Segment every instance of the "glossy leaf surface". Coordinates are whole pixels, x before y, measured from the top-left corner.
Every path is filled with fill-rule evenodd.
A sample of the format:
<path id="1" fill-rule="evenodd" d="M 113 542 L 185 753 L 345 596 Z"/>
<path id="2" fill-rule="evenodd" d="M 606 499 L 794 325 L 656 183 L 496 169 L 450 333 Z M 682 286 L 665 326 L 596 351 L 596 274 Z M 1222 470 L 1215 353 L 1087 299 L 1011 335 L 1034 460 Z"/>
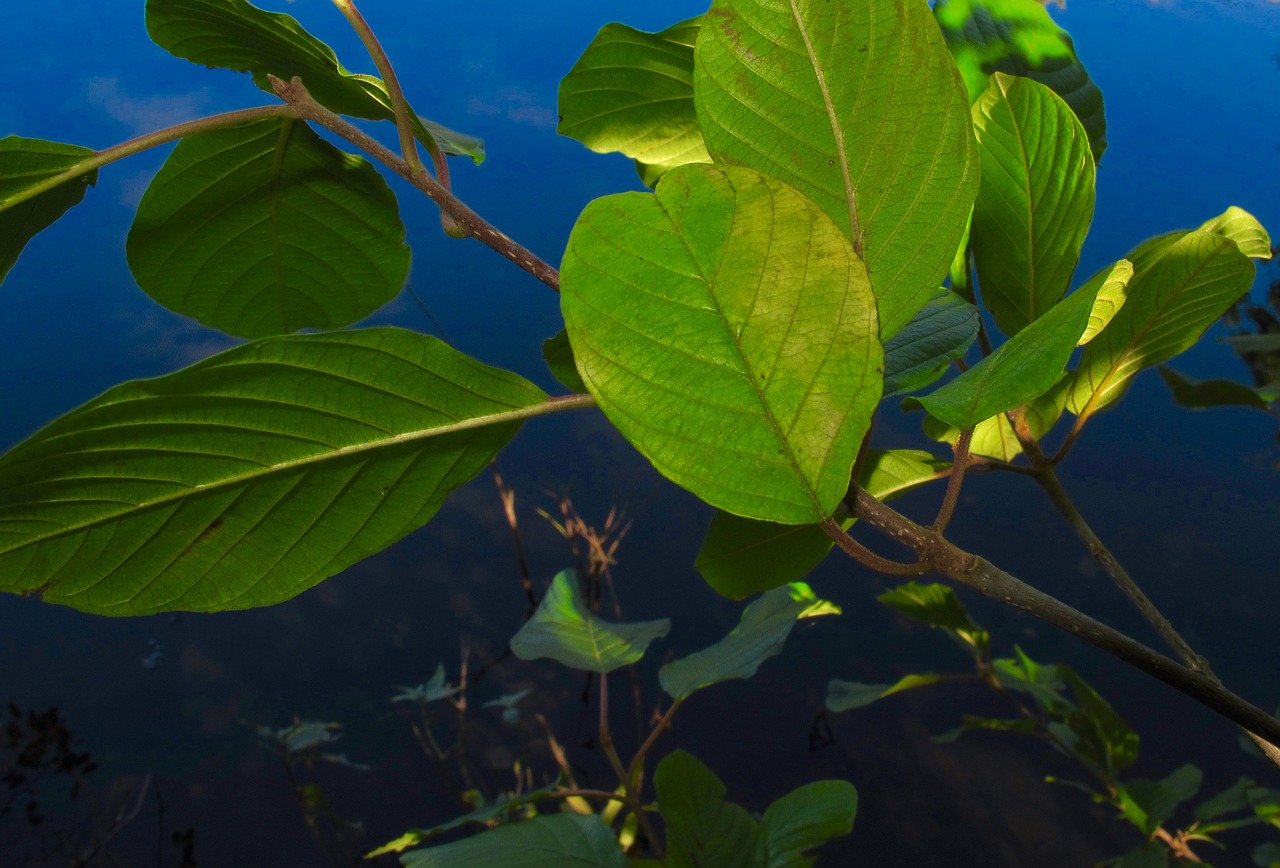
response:
<path id="1" fill-rule="evenodd" d="M 924 388 L 943 375 L 954 359 L 962 358 L 976 338 L 980 320 L 979 309 L 953 292 L 944 288 L 933 296 L 905 327 L 884 343 L 885 363 L 884 397 Z"/>
<path id="2" fill-rule="evenodd" d="M 30 239 L 53 223 L 64 213 L 82 200 L 88 186 L 95 184 L 98 175 L 95 171 L 14 205 L 8 205 L 7 201 L 43 181 L 71 168 L 80 161 L 95 154 L 92 150 L 74 145 L 35 139 L 8 136 L 0 139 L 0 281 L 1 283 Z"/>
<path id="3" fill-rule="evenodd" d="M 973 119 L 981 165 L 981 181 L 973 213 L 971 244 L 982 302 L 1004 334 L 1012 336 L 1049 311 L 1066 292 L 1093 215 L 1095 199 L 1095 168 L 1084 130 L 1067 105 L 1048 88 L 1032 80 L 996 73 L 973 107 Z"/>
<path id="4" fill-rule="evenodd" d="M 915 688 L 928 686 L 943 680 L 945 676 L 933 674 L 914 674 L 905 676 L 891 685 L 857 683 L 833 678 L 829 683 L 825 704 L 827 710 L 836 713 L 863 707 L 894 694 Z"/>
<path id="5" fill-rule="evenodd" d="M 401 856 L 401 863 L 408 868 L 510 868 L 517 865 L 523 868 L 628 868 L 628 861 L 611 829 L 598 816 L 562 813 L 543 815 L 498 827 L 446 845 L 407 852 Z"/>
<path id="6" fill-rule="evenodd" d="M 577 572 L 570 569 L 557 574 L 534 614 L 510 641 L 511 650 L 519 659 L 530 660 L 546 657 L 572 668 L 604 674 L 640 660 L 652 640 L 666 635 L 670 627 L 669 619 L 623 624 L 608 622 L 594 614 L 585 600 Z"/>
<path id="7" fill-rule="evenodd" d="M 758 839 L 755 865 L 759 868 L 795 868 L 811 863 L 804 854 L 824 844 L 831 839 L 850 834 L 857 809 L 857 791 L 850 782 L 838 780 L 822 780 L 804 785 L 779 798 L 768 807 L 761 821 L 761 833 Z"/>
<path id="8" fill-rule="evenodd" d="M 340 64 L 331 48 L 310 34 L 292 16 L 263 10 L 243 0 L 146 0 L 146 26 L 153 41 L 173 55 L 201 65 L 251 73 L 255 84 L 270 94 L 274 92 L 267 75 L 273 75 L 287 82 L 297 75 L 317 102 L 337 113 L 376 120 L 391 120 L 395 116 L 384 83 L 374 76 L 349 72 Z M 447 153 L 470 156 L 478 164 L 484 160 L 484 142 L 414 116 L 415 133 L 424 141 L 434 140 Z"/>
<path id="9" fill-rule="evenodd" d="M 616 22 L 604 26 L 559 86 L 559 133 L 577 140 L 598 153 L 619 152 L 638 161 L 642 176 L 651 187 L 664 172 L 679 165 L 709 161 L 695 113 L 692 79 L 694 46 L 701 21 L 700 17 L 680 22 L 658 33 L 647 33 Z"/>
<path id="10" fill-rule="evenodd" d="M 768 591 L 745 608 L 738 625 L 723 639 L 709 647 L 664 665 L 659 672 L 659 680 L 663 689 L 675 699 L 683 699 L 700 689 L 725 680 L 751 678 L 763 662 L 779 653 L 797 620 L 815 615 L 838 613 L 838 609 L 822 605 L 810 588 L 802 583 L 795 583 Z"/>
<path id="11" fill-rule="evenodd" d="M 663 177 L 654 194 L 630 193 L 599 198 L 587 206 L 573 229 L 562 267 L 562 310 L 580 375 L 612 423 L 666 476 L 716 507 L 739 515 L 791 524 L 814 523 L 832 514 L 845 492 L 857 450 L 880 395 L 882 352 L 877 335 L 875 304 L 865 270 L 844 233 L 810 201 L 787 186 L 749 169 L 698 165 L 677 168 Z"/>
<path id="12" fill-rule="evenodd" d="M 170 376 L 122 384 L 59 419 L 0 458 L 0 588 L 102 614 L 133 615 L 172 610 L 215 611 L 263 606 L 286 600 L 420 527 L 435 513 L 447 494 L 483 469 L 545 394 L 516 375 L 482 365 L 433 338 L 396 329 L 275 338 L 237 347 Z"/>
<path id="13" fill-rule="evenodd" d="M 710 153 L 715 161 L 750 166 L 794 186 L 816 201 L 853 240 L 866 261 L 879 305 L 881 336 L 886 339 L 905 326 L 941 285 L 966 224 L 978 183 L 977 161 L 963 85 L 925 3 L 876 0 L 854 3 L 778 3 L 759 0 L 716 0 L 707 16 L 696 46 L 694 88 L 699 121 Z"/>
<path id="14" fill-rule="evenodd" d="M 399 292 L 408 274 L 410 256 L 395 197 L 377 171 L 363 159 L 342 153 L 298 121 L 269 119 L 186 138 L 173 151 L 142 198 L 126 246 L 129 264 L 139 285 L 160 304 L 230 334 L 249 338 L 291 333 L 303 328 L 329 329 L 349 325 L 377 309 Z"/>

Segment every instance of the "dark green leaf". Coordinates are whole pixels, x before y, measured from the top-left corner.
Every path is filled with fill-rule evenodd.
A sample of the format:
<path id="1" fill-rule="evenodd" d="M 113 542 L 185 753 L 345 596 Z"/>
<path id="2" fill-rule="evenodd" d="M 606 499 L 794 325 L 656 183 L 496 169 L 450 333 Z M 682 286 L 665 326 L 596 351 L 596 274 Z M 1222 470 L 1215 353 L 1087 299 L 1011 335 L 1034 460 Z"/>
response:
<path id="1" fill-rule="evenodd" d="M 507 824 L 449 844 L 405 853 L 400 859 L 405 868 L 511 868 L 514 864 L 526 868 L 627 868 L 628 862 L 612 830 L 597 815 L 546 814 L 527 820 Z"/>
<path id="2" fill-rule="evenodd" d="M 1196 821 L 1201 823 L 1218 818 L 1226 814 L 1251 809 L 1251 802 L 1248 795 L 1250 790 L 1256 788 L 1257 784 L 1249 777 L 1241 777 L 1236 783 L 1195 807 L 1194 814 Z"/>
<path id="3" fill-rule="evenodd" d="M 978 308 L 967 302 L 954 292 L 944 289 L 933 296 L 905 327 L 884 343 L 884 397 L 921 389 L 938 379 L 955 359 L 962 358 L 976 338 L 980 320 Z"/>
<path id="4" fill-rule="evenodd" d="M 985 730 L 1026 734 L 1036 734 L 1039 729 L 1037 721 L 1029 718 L 1004 719 L 986 718 L 965 714 L 962 718 L 962 725 L 932 738 L 935 743 L 951 743 L 967 732 Z"/>
<path id="5" fill-rule="evenodd" d="M 1266 868 L 1275 868 L 1280 865 L 1280 844 L 1271 843 L 1267 843 L 1258 846 L 1253 850 L 1252 857 L 1254 864 Z"/>
<path id="6" fill-rule="evenodd" d="M 285 81 L 299 76 L 313 98 L 336 113 L 377 120 L 393 120 L 394 114 L 384 83 L 374 76 L 351 73 L 341 66 L 331 48 L 311 35 L 292 16 L 265 11 L 243 0 L 147 0 L 146 21 L 148 32 L 154 42 L 175 56 L 198 64 L 251 73 L 255 84 L 269 93 L 274 92 L 267 76 L 273 75 Z M 484 144 L 480 140 L 412 116 L 416 135 L 425 142 L 435 141 L 446 153 L 471 156 L 478 165 L 484 158 Z"/>
<path id="7" fill-rule="evenodd" d="M 1067 105 L 1048 88 L 1032 80 L 997 73 L 972 108 L 981 164 L 981 182 L 973 213 L 971 244 L 982 302 L 1005 334 L 1014 335 L 1049 311 L 1066 293 L 1093 215 L 1095 170 L 1086 133 Z"/>
<path id="8" fill-rule="evenodd" d="M 610 420 L 663 474 L 711 504 L 735 514 L 787 524 L 815 523 L 832 514 L 847 490 L 853 461 L 880 395 L 882 352 L 877 335 L 875 304 L 864 268 L 842 231 L 811 202 L 786 185 L 746 168 L 698 165 L 675 168 L 660 181 L 655 194 L 629 193 L 597 199 L 586 207 L 571 234 L 562 269 L 562 309 L 580 375 Z"/>
<path id="9" fill-rule="evenodd" d="M 815 615 L 838 613 L 839 609 L 817 599 L 810 588 L 802 583 L 792 583 L 766 592 L 746 608 L 738 625 L 723 639 L 709 647 L 664 665 L 659 672 L 659 680 L 663 689 L 675 699 L 682 700 L 698 690 L 725 680 L 751 678 L 765 660 L 779 653 L 797 620 Z"/>
<path id="10" fill-rule="evenodd" d="M 572 349 L 566 331 L 562 331 L 542 343 L 542 354 L 553 375 L 565 388 L 575 393 L 584 393 L 588 390 L 578 373 Z"/>
<path id="11" fill-rule="evenodd" d="M 511 640 L 510 647 L 515 656 L 525 660 L 547 657 L 570 667 L 604 674 L 640 660 L 652 640 L 666 635 L 671 624 L 668 619 L 628 624 L 616 624 L 605 621 L 592 613 L 583 595 L 577 571 L 569 569 L 557 574 L 535 613 Z"/>
<path id="12" fill-rule="evenodd" d="M 846 835 L 851 831 L 857 807 L 857 791 L 848 781 L 824 780 L 801 786 L 772 803 L 762 819 L 753 868 L 792 868 L 812 864 L 802 855 L 834 838 Z"/>
<path id="13" fill-rule="evenodd" d="M 695 113 L 692 81 L 694 48 L 701 22 L 701 17 L 686 20 L 657 33 L 647 33 L 615 22 L 604 26 L 559 86 L 559 133 L 578 140 L 597 153 L 619 152 L 636 159 L 642 178 L 652 188 L 663 172 L 680 165 L 709 161 Z"/>
<path id="14" fill-rule="evenodd" d="M 1151 781 L 1143 779 L 1133 779 L 1118 785 L 1121 807 L 1125 817 L 1146 834 L 1151 834 L 1168 820 L 1180 805 L 1191 798 L 1198 792 L 1202 779 L 1202 772 L 1192 764 L 1185 764 L 1161 781 Z"/>
<path id="15" fill-rule="evenodd" d="M 955 635 L 962 643 L 980 653 L 984 653 L 989 647 L 989 634 L 974 622 L 952 588 L 939 584 L 921 585 L 913 581 L 891 589 L 877 596 L 878 601 L 904 616 Z"/>
<path id="16" fill-rule="evenodd" d="M 654 780 L 660 812 L 666 824 L 668 868 L 755 868 L 753 858 L 760 830 L 755 820 L 741 807 L 724 800 L 725 786 L 704 764 L 685 751 L 677 750 L 663 759 L 655 771 Z"/>
<path id="17" fill-rule="evenodd" d="M 1065 721 L 1079 740 L 1075 747 L 1080 755 L 1090 761 L 1106 776 L 1113 777 L 1136 761 L 1138 754 L 1139 738 L 1110 704 L 1068 666 L 1059 665 L 1059 672 L 1070 687 L 1080 711 L 1065 715 Z"/>
<path id="18" fill-rule="evenodd" d="M 1172 393 L 1175 402 L 1182 407 L 1194 409 L 1228 406 L 1243 406 L 1265 409 L 1278 397 L 1272 389 L 1265 392 L 1233 381 L 1223 380 L 1194 381 L 1163 365 L 1159 370 L 1160 375 Z"/>
<path id="19" fill-rule="evenodd" d="M 931 685 L 946 679 L 945 675 L 924 673 L 907 675 L 890 685 L 866 684 L 834 679 L 829 682 L 825 705 L 828 711 L 837 713 L 866 706 L 891 695 L 912 689 Z"/>
<path id="20" fill-rule="evenodd" d="M 762 3 L 757 0 L 715 0 L 696 43 L 694 85 L 698 117 L 709 152 L 716 161 L 753 167 L 792 185 L 814 199 L 853 240 L 866 262 L 879 306 L 880 336 L 887 340 L 907 324 L 941 285 L 966 225 L 978 184 L 977 155 L 962 81 L 925 3 L 878 0 L 854 3 Z"/>
<path id="21" fill-rule="evenodd" d="M 291 597 L 424 525 L 450 491 L 480 472 L 546 395 L 516 375 L 480 364 L 433 338 L 393 328 L 275 338 L 238 347 L 167 377 L 120 385 L 41 430 L 0 459 L 0 588 L 103 614 L 134 615 L 173 610 L 216 611 L 269 605 Z"/>
<path id="22" fill-rule="evenodd" d="M 1034 0 L 937 0 L 933 9 L 947 43 L 955 58 L 968 90 L 970 102 L 975 102 L 987 88 L 989 76 L 995 71 L 1030 78 L 1049 87 L 1070 106 L 1088 134 L 1095 163 L 1099 160 L 1107 145 L 1103 97 L 1076 55 L 1070 36 L 1055 24 L 1041 2 Z"/>
<path id="23" fill-rule="evenodd" d="M 264 337 L 308 328 L 329 329 L 349 325 L 385 304 L 403 287 L 411 260 L 395 197 L 379 173 L 363 159 L 342 153 L 297 120 L 268 119 L 186 138 L 173 151 L 143 197 L 125 246 L 130 266 L 139 285 L 160 304 L 212 327 L 242 337 Z"/>
<path id="24" fill-rule="evenodd" d="M 12 206 L 9 201 L 24 193 L 35 185 L 71 169 L 96 152 L 79 146 L 41 140 L 9 136 L 0 139 L 0 282 L 2 282 L 29 240 L 82 200 L 87 187 L 96 183 L 97 171 L 90 172 Z"/>
<path id="25" fill-rule="evenodd" d="M 1161 842 L 1153 842 L 1149 841 L 1131 850 L 1122 856 L 1101 864 L 1107 868 L 1168 868 L 1169 862 L 1169 849 Z"/>

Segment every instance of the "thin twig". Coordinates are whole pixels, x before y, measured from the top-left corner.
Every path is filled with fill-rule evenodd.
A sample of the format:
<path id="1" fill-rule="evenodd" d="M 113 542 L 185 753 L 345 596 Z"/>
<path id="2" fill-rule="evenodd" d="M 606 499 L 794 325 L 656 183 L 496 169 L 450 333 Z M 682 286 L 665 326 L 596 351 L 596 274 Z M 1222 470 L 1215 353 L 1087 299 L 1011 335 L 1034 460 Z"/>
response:
<path id="1" fill-rule="evenodd" d="M 961 431 L 954 447 L 954 459 L 946 492 L 933 526 L 940 533 L 945 530 L 951 519 L 959 499 L 965 473 L 970 463 L 970 454 L 969 449 L 974 430 L 971 426 Z"/>
<path id="2" fill-rule="evenodd" d="M 821 528 L 845 553 L 865 566 L 878 572 L 890 575 L 905 576 L 917 576 L 929 571 L 929 568 L 921 563 L 909 564 L 889 560 L 871 551 L 852 537 L 832 518 L 826 518 L 820 524 Z"/>

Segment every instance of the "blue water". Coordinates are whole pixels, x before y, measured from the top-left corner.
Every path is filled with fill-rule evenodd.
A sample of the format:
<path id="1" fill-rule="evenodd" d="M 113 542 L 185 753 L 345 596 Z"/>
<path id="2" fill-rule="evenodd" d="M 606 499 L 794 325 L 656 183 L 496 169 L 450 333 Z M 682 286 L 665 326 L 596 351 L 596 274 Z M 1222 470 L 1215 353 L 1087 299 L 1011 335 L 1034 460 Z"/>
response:
<path id="1" fill-rule="evenodd" d="M 281 771 L 240 722 L 284 726 L 293 715 L 344 723 L 343 750 L 372 771 L 336 770 L 330 779 L 341 811 L 367 820 L 369 845 L 452 813 L 392 704 L 393 685 L 424 682 L 439 661 L 456 671 L 460 635 L 479 661 L 497 654 L 524 614 L 513 558 L 492 483 L 486 477 L 457 493 L 435 521 L 403 543 L 280 607 L 220 615 L 111 620 L 0 596 L 0 701 L 59 708 L 103 766 L 96 779 L 153 773 L 164 779 L 169 829 L 195 825 L 201 865 L 319 864 Z M 869 599 L 882 582 L 833 557 L 812 578 L 819 592 L 844 604 L 846 617 L 812 624 L 754 682 L 711 689 L 688 704 L 659 751 L 683 745 L 700 754 L 753 810 L 803 781 L 838 774 L 860 786 L 860 818 L 830 864 L 897 865 L 1086 865 L 1136 842 L 1075 794 L 1039 783 L 1043 774 L 1071 772 L 1051 753 L 998 737 L 941 748 L 927 740 L 966 711 L 994 711 L 981 694 L 948 688 L 834 718 L 835 747 L 809 754 L 806 737 L 829 677 L 888 682 L 911 670 L 963 666 L 939 636 L 906 628 Z M 1089 275 L 1150 235 L 1195 225 L 1235 203 L 1280 233 L 1280 3 L 1191 0 L 1162 4 L 1074 1 L 1066 11 L 1054 9 L 1107 98 L 1109 148 L 1100 167 L 1097 213 L 1078 274 Z M 1095 419 L 1062 472 L 1081 508 L 1120 558 L 1229 685 L 1268 708 L 1280 702 L 1274 530 L 1280 523 L 1273 420 L 1241 409 L 1192 414 L 1173 407 L 1161 382 L 1146 374 L 1117 408 Z M 653 30 L 702 11 L 695 2 L 424 5 L 368 0 L 363 4 L 422 114 L 487 139 L 489 159 L 480 169 L 454 162 L 455 191 L 485 217 L 553 263 L 585 202 L 638 184 L 628 160 L 595 155 L 554 133 L 556 84 L 601 24 L 616 19 Z M 9 445 L 118 381 L 169 372 L 231 343 L 152 304 L 132 283 L 121 248 L 133 207 L 164 155 L 151 153 L 108 168 L 82 205 L 31 244 L 4 284 L 0 320 L 0 444 Z M 141 5 L 63 1 L 8 8 L 0 35 L 0 131 L 103 147 L 164 124 L 269 100 L 244 77 L 176 61 L 145 39 Z M 585 516 L 601 519 L 612 502 L 627 504 L 637 522 L 615 571 L 628 620 L 672 615 L 676 626 L 660 653 L 692 651 L 732 625 L 737 610 L 708 591 L 690 567 L 710 511 L 657 478 L 595 413 L 531 423 L 501 461 L 519 494 L 533 569 L 545 579 L 569 563 L 564 549 L 532 510 L 553 503 L 543 492 L 568 487 Z M 553 388 L 537 346 L 561 327 L 555 295 L 478 244 L 444 239 L 430 205 L 399 186 L 415 259 L 411 284 L 456 347 Z M 1267 770 L 1237 750 L 1233 729 L 1196 705 L 1029 618 L 975 600 L 973 607 L 1003 649 L 1018 641 L 1037 659 L 1073 661 L 1145 737 L 1140 774 L 1159 778 L 1186 760 L 1206 769 L 1205 793 Z M 1154 643 L 1032 486 L 1014 477 L 979 477 L 971 480 L 953 530 L 958 542 L 1094 614 Z M 529 709 L 560 714 L 568 743 L 590 735 L 574 726 L 580 681 L 548 679 L 548 666 L 504 665 L 486 690 L 541 686 Z M 300 17 L 353 68 L 366 69 L 361 48 L 327 2 L 271 4 Z M 1191 377 L 1247 375 L 1229 348 L 1209 339 L 1174 363 Z M 154 864 L 155 811 L 147 810 L 114 845 L 135 864 Z M 371 320 L 434 331 L 435 326 L 404 294 Z M 924 446 L 914 419 L 888 416 L 879 435 L 886 444 Z M 936 493 L 904 500 L 904 508 L 928 517 Z M 475 713 L 483 732 L 503 737 L 498 719 Z M 1262 269 L 1255 294 L 1278 273 Z"/>

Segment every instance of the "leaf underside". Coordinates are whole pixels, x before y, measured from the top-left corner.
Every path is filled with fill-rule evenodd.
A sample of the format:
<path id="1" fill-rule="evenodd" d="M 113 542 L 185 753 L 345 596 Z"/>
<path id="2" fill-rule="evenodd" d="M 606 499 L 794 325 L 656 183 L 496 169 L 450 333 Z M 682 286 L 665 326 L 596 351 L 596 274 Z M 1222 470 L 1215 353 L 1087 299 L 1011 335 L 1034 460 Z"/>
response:
<path id="1" fill-rule="evenodd" d="M 0 210 L 0 283 L 4 279 L 31 238 L 52 224 L 64 213 L 82 200 L 88 187 L 96 182 L 97 175 L 95 171 L 16 205 Z M 80 161 L 95 154 L 92 150 L 74 145 L 35 139 L 8 136 L 0 139 L 0 202 L 70 168 Z"/>

